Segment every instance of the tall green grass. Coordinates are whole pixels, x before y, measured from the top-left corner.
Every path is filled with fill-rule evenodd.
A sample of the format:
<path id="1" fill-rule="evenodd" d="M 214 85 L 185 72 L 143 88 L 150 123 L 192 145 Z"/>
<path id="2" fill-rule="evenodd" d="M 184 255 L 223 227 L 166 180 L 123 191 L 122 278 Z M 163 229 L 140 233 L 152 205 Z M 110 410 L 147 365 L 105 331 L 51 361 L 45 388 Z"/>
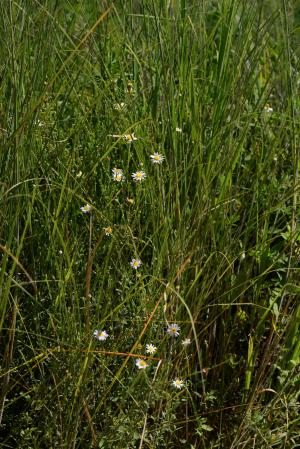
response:
<path id="1" fill-rule="evenodd" d="M 0 253 L 1 390 L 0 394 L 1 448 L 175 448 L 296 448 L 299 431 L 299 263 L 300 255 L 299 204 L 299 8 L 296 2 L 239 0 L 165 1 L 148 0 L 119 2 L 32 0 L 21 1 L 4 0 L 0 5 L 2 54 L 0 68 L 1 188 Z M 121 184 L 112 179 L 112 168 L 123 168 L 126 179 Z M 171 338 L 166 329 L 172 322 L 180 326 L 179 337 Z M 143 169 L 147 176 L 141 183 L 135 183 L 131 174 Z M 163 164 L 152 164 L 150 157 L 155 151 L 165 156 Z M 92 332 L 105 329 L 109 336 L 105 341 L 97 341 Z M 140 357 L 150 366 L 140 371 L 134 362 Z M 138 271 L 129 266 L 134 257 L 143 262 Z M 145 354 L 146 343 L 157 346 L 156 354 Z M 122 136 L 134 133 L 138 140 L 128 143 Z M 86 204 L 92 205 L 91 213 L 85 214 L 79 209 Z M 185 387 L 176 390 L 172 381 L 181 379 Z M 103 229 L 112 226 L 112 234 L 108 237 Z M 189 337 L 191 344 L 181 345 Z"/>

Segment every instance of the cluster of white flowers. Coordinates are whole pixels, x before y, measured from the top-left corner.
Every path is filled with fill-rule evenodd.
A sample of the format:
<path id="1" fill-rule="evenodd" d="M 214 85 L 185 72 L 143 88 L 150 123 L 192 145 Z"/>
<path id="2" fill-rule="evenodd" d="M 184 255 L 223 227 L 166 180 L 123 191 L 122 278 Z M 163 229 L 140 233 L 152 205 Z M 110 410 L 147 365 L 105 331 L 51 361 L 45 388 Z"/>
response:
<path id="1" fill-rule="evenodd" d="M 140 370 L 145 370 L 149 365 L 148 360 L 157 360 L 152 357 L 159 349 L 152 343 L 146 343 L 145 348 L 145 353 L 149 355 L 141 355 L 139 358 L 135 359 L 135 365 Z M 147 177 L 146 172 L 141 168 L 144 164 L 140 163 L 140 167 L 136 172 L 131 173 L 131 177 L 136 184 L 142 183 Z M 112 170 L 112 179 L 114 182 L 121 183 L 125 181 L 126 179 L 123 168 L 114 167 Z M 177 338 L 180 334 L 180 326 L 176 323 L 167 324 L 166 333 L 170 338 Z M 134 132 L 127 134 L 112 134 L 111 137 L 121 139 L 127 143 L 130 144 L 138 140 Z M 165 159 L 164 155 L 156 151 L 152 154 L 150 154 L 150 160 L 152 164 L 161 165 Z M 102 342 L 106 340 L 109 336 L 105 329 L 100 330 L 96 329 L 93 333 L 94 338 Z M 184 380 L 176 376 L 171 382 L 172 386 L 177 389 L 180 390 L 186 386 Z M 142 266 L 142 262 L 140 258 L 136 257 L 129 262 L 132 269 L 137 270 Z M 121 111 L 126 109 L 126 105 L 123 101 L 119 103 L 115 103 L 113 106 L 116 111 Z M 85 214 L 90 214 L 93 208 L 90 204 L 86 204 L 79 209 Z M 113 232 L 112 226 L 105 226 L 103 229 L 104 233 L 108 238 Z M 129 82 L 127 86 L 127 94 L 133 94 L 134 92 L 133 84 Z M 185 349 L 191 342 L 190 338 L 185 338 L 181 343 Z M 127 198 L 127 202 L 130 204 L 134 204 L 134 200 L 131 198 Z M 182 133 L 182 128 L 176 127 L 176 133 Z M 76 176 L 79 179 L 82 175 L 81 170 Z"/>
<path id="2" fill-rule="evenodd" d="M 175 323 L 168 325 L 166 330 L 167 334 L 173 337 L 178 337 L 180 332 L 180 326 Z M 139 358 L 135 360 L 135 364 L 137 368 L 143 370 L 150 366 L 147 362 L 147 357 L 144 356 L 144 358 Z M 186 386 L 185 380 L 177 377 L 171 381 L 171 385 L 175 388 L 180 390 Z M 95 330 L 93 334 L 95 338 L 101 341 L 105 341 L 108 337 L 108 333 L 104 330 Z M 151 356 L 153 356 L 157 351 L 157 347 L 152 343 L 147 343 L 145 346 L 145 352 Z M 190 338 L 186 338 L 181 342 L 184 347 L 188 346 L 191 342 Z"/>

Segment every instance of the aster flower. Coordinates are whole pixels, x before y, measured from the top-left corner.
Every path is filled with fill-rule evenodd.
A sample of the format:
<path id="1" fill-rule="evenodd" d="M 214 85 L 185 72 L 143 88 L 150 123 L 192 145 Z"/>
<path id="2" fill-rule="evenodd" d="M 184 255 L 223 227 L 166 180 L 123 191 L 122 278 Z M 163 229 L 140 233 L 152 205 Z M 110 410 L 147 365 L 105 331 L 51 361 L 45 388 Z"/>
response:
<path id="1" fill-rule="evenodd" d="M 190 338 L 186 338 L 180 343 L 185 347 L 189 345 L 190 345 L 191 341 L 191 340 Z"/>
<path id="2" fill-rule="evenodd" d="M 146 344 L 146 353 L 153 355 L 157 351 L 157 347 L 155 345 L 151 344 Z"/>
<path id="3" fill-rule="evenodd" d="M 125 177 L 122 169 L 117 168 L 113 168 L 112 171 L 112 179 L 117 182 L 121 182 L 125 180 Z"/>
<path id="4" fill-rule="evenodd" d="M 174 337 L 178 337 L 179 336 L 180 326 L 179 328 L 178 324 L 174 323 L 175 324 L 169 324 L 167 328 L 167 332 L 170 336 Z"/>
<path id="5" fill-rule="evenodd" d="M 79 209 L 85 214 L 87 214 L 91 212 L 92 208 L 92 206 L 88 204 L 87 204 L 83 206 Z"/>
<path id="6" fill-rule="evenodd" d="M 100 341 L 105 341 L 107 339 L 108 335 L 106 331 L 104 330 L 95 330 L 93 334 L 95 338 L 99 340 Z"/>
<path id="7" fill-rule="evenodd" d="M 155 154 L 150 155 L 150 156 L 152 163 L 157 164 L 162 164 L 163 160 L 164 160 L 164 156 L 160 154 L 157 152 L 153 153 Z"/>
<path id="8" fill-rule="evenodd" d="M 142 265 L 142 263 L 140 259 L 132 259 L 130 263 L 131 267 L 136 270 Z"/>
<path id="9" fill-rule="evenodd" d="M 135 363 L 139 370 L 140 369 L 144 369 L 148 367 L 149 366 L 146 362 L 145 360 L 141 359 L 137 359 Z"/>
<path id="10" fill-rule="evenodd" d="M 146 178 L 146 174 L 143 170 L 139 170 L 134 173 L 132 173 L 132 177 L 136 183 L 140 182 Z"/>
<path id="11" fill-rule="evenodd" d="M 106 227 L 103 228 L 103 229 L 106 236 L 110 236 L 112 233 L 112 227 L 110 226 Z"/>
<path id="12" fill-rule="evenodd" d="M 172 386 L 178 389 L 182 389 L 185 385 L 183 380 L 178 378 L 175 378 L 172 382 Z"/>

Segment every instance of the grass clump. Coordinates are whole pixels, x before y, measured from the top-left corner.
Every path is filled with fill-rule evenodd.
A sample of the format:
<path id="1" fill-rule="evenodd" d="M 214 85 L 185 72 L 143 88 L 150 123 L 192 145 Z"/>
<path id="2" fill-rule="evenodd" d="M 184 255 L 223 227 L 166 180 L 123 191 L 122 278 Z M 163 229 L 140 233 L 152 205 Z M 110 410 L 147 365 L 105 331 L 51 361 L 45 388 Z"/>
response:
<path id="1" fill-rule="evenodd" d="M 9 448 L 138 448 L 187 447 L 191 449 L 296 447 L 299 430 L 299 281 L 300 233 L 298 220 L 299 182 L 298 22 L 300 10 L 294 1 L 241 2 L 237 0 L 113 2 L 62 2 L 29 0 L 20 3 L 7 0 L 0 7 L 2 51 L 0 99 L 1 136 L 0 307 L 1 339 L 1 390 L 0 394 L 1 446 Z"/>

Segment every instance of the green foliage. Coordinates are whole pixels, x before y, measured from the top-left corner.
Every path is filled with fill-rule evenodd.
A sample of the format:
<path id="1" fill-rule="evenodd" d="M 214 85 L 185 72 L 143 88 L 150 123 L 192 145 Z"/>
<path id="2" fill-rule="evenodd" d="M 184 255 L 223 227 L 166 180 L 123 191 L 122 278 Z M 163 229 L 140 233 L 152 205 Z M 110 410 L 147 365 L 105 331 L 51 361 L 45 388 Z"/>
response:
<path id="1" fill-rule="evenodd" d="M 0 3 L 1 62 L 0 111 L 0 212 L 0 318 L 1 378 L 0 399 L 1 447 L 29 449 L 42 447 L 71 449 L 88 448 L 236 448 L 296 447 L 299 426 L 299 286 L 300 234 L 299 223 L 299 79 L 299 4 L 283 0 L 259 1 L 220 0 L 99 2 L 95 0 L 61 2 L 28 0 L 21 2 L 6 0 Z M 126 178 L 120 183 L 113 179 L 113 168 L 122 169 Z M 179 324 L 179 335 L 173 338 L 168 331 L 168 324 Z M 147 178 L 136 183 L 131 175 L 142 169 Z M 109 337 L 101 341 L 93 336 L 95 330 L 105 330 Z M 165 156 L 161 164 L 154 164 L 150 157 L 154 152 Z M 147 342 L 157 346 L 156 354 L 145 353 Z M 144 369 L 137 369 L 138 357 L 149 365 Z M 142 264 L 135 270 L 129 262 L 138 258 Z M 92 210 L 85 215 L 80 208 L 89 204 Z"/>

